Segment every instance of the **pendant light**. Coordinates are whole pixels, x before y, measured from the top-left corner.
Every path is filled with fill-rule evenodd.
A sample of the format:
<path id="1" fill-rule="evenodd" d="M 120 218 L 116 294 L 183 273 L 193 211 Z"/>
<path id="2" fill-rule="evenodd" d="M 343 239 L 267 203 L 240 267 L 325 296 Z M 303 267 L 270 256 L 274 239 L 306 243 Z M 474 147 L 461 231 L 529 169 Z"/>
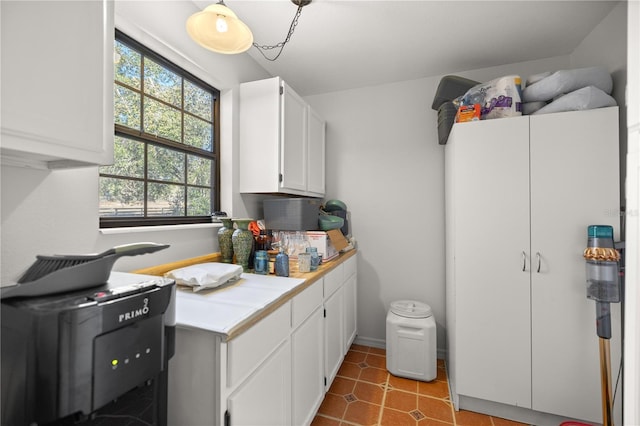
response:
<path id="1" fill-rule="evenodd" d="M 287 35 L 284 41 L 274 45 L 260 45 L 253 42 L 253 36 L 251 30 L 239 19 L 235 13 L 224 4 L 222 0 L 217 3 L 206 7 L 203 11 L 195 13 L 187 21 L 187 31 L 193 40 L 203 47 L 212 51 L 225 54 L 235 54 L 244 52 L 249 49 L 252 45 L 258 49 L 266 60 L 275 61 L 280 55 L 293 34 L 303 7 L 311 3 L 311 0 L 291 0 L 298 8 L 292 21 Z M 280 48 L 275 57 L 270 58 L 265 55 L 264 51 L 269 51 Z"/>
<path id="2" fill-rule="evenodd" d="M 244 52 L 252 46 L 253 40 L 253 36 L 251 31 L 246 24 L 237 18 L 237 15 L 221 1 L 207 7 L 202 11 L 190 16 L 186 24 L 187 31 L 192 39 L 204 48 L 218 53 L 227 54 L 235 54 Z"/>

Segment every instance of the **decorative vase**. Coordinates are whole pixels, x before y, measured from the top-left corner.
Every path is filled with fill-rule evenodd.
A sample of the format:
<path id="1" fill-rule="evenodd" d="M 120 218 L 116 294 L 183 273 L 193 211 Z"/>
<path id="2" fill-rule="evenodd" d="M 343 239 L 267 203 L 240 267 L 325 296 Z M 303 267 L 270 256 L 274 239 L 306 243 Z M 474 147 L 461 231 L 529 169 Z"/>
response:
<path id="1" fill-rule="evenodd" d="M 218 231 L 218 238 L 219 246 L 222 257 L 222 261 L 225 263 L 233 263 L 233 258 L 234 252 L 232 240 L 232 234 L 234 233 L 233 222 L 231 218 L 220 218 L 223 225 Z"/>
<path id="2" fill-rule="evenodd" d="M 237 228 L 232 235 L 232 243 L 236 258 L 236 262 L 242 266 L 244 272 L 249 272 L 249 262 L 254 240 L 252 232 L 248 230 L 249 223 L 254 219 L 243 218 L 245 219 L 233 219 L 233 222 L 236 224 Z"/>

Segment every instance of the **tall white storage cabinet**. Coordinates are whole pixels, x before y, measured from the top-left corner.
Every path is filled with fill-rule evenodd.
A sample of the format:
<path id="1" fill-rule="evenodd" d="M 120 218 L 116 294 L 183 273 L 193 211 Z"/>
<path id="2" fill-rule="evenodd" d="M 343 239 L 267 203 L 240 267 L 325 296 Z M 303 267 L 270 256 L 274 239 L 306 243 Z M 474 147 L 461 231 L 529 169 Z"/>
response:
<path id="1" fill-rule="evenodd" d="M 510 118 L 455 124 L 445 149 L 447 309 L 448 365 L 454 400 L 459 408 L 467 408 L 528 421 L 547 413 L 569 418 L 601 422 L 598 340 L 595 327 L 595 303 L 586 298 L 585 265 L 582 254 L 587 242 L 586 229 L 591 224 L 611 225 L 619 233 L 618 108 Z M 620 305 L 612 303 L 613 333 L 611 344 L 613 378 L 617 375 L 620 358 Z"/>

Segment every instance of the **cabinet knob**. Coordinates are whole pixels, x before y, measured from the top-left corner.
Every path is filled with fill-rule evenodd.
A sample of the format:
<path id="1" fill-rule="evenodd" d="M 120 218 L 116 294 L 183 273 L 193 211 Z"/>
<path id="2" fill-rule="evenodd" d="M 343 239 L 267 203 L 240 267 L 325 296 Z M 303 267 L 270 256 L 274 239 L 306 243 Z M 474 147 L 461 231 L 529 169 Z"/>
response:
<path id="1" fill-rule="evenodd" d="M 536 272 L 539 273 L 540 273 L 541 265 L 541 256 L 540 252 L 536 252 L 537 265 L 537 269 Z"/>
<path id="2" fill-rule="evenodd" d="M 526 255 L 525 251 L 522 251 L 522 270 L 523 272 L 526 271 Z"/>

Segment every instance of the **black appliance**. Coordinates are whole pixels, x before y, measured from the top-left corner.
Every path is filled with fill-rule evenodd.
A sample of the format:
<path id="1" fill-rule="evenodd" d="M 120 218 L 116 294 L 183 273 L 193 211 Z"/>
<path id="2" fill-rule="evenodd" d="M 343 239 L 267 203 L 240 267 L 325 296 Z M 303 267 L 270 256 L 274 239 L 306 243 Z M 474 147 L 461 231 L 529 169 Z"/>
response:
<path id="1" fill-rule="evenodd" d="M 83 424 L 108 425 L 166 425 L 168 362 L 175 352 L 175 281 L 163 278 L 116 272 L 112 272 L 106 284 L 69 292 L 43 296 L 3 299 L 1 306 L 1 424 L 10 426 Z"/>

